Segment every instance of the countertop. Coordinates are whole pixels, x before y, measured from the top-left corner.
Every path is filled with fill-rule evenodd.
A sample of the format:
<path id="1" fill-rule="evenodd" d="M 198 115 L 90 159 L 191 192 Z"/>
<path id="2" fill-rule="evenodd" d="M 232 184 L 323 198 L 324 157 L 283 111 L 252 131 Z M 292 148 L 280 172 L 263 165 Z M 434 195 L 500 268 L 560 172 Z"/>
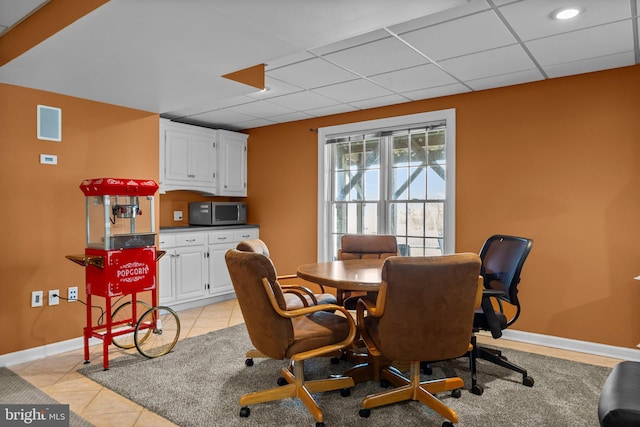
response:
<path id="1" fill-rule="evenodd" d="M 229 225 L 207 226 L 180 226 L 160 227 L 160 233 L 172 233 L 208 231 L 225 230 L 233 229 L 254 228 L 260 226 L 256 224 L 243 224 L 241 225 Z"/>

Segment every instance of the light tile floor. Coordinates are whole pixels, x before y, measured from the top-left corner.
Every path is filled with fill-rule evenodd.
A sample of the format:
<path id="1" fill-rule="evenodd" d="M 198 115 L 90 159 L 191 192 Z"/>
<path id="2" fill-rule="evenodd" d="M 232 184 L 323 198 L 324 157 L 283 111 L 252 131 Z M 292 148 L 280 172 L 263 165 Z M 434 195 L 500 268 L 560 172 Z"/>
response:
<path id="1" fill-rule="evenodd" d="M 70 409 L 98 427 L 116 426 L 121 427 L 154 427 L 175 426 L 171 422 L 88 379 L 76 371 L 83 366 L 83 350 L 76 350 L 62 354 L 8 367 L 61 403 L 70 405 Z M 195 336 L 241 323 L 243 319 L 236 299 L 178 312 L 181 325 L 181 339 Z M 499 342 L 502 347 L 542 354 L 587 363 L 611 367 L 615 366 L 621 360 L 534 345 L 520 343 L 503 339 Z M 91 363 L 102 363 L 102 344 L 91 347 Z M 126 352 L 112 345 L 109 357 L 110 361 Z M 489 343 L 494 340 L 489 336 L 478 335 L 478 343 Z"/>

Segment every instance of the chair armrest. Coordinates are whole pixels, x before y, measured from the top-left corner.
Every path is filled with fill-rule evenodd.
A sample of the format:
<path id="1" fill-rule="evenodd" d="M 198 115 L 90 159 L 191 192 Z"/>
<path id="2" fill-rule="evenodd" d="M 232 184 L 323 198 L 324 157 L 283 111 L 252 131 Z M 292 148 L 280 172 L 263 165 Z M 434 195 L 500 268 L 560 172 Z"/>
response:
<path id="1" fill-rule="evenodd" d="M 386 295 L 387 283 L 383 281 L 380 285 L 375 304 L 375 306 L 370 299 L 360 298 L 357 302 L 356 310 L 357 324 L 362 325 L 364 321 L 364 311 L 366 310 L 370 316 L 379 317 L 383 316 L 386 300 Z"/>
<path id="2" fill-rule="evenodd" d="M 499 297 L 507 295 L 505 293 L 505 292 L 499 290 L 489 289 L 484 289 L 482 293 L 483 293 L 483 297 Z"/>
<path id="3" fill-rule="evenodd" d="M 491 297 L 499 297 L 505 294 L 504 292 L 496 290 L 489 290 L 485 289 L 482 296 L 481 307 L 485 317 L 488 326 L 493 338 L 496 339 L 502 337 L 502 329 L 498 320 L 492 303 L 491 302 Z"/>
<path id="4" fill-rule="evenodd" d="M 281 280 L 300 279 L 300 277 L 294 274 L 290 274 L 288 275 L 283 275 L 277 276 L 277 280 L 279 281 Z M 320 287 L 321 293 L 325 293 L 325 291 L 324 286 L 320 284 L 315 284 Z"/>
<path id="5" fill-rule="evenodd" d="M 282 289 L 283 293 L 289 293 L 296 294 L 303 302 L 305 306 L 309 306 L 308 301 L 305 295 L 311 299 L 312 305 L 317 305 L 318 303 L 317 299 L 314 293 L 309 289 L 305 287 L 297 285 L 280 285 Z"/>
<path id="6" fill-rule="evenodd" d="M 266 277 L 262 279 L 263 286 L 273 308 L 281 317 L 292 318 L 301 316 L 321 311 L 326 311 L 341 312 L 348 322 L 349 326 L 349 333 L 347 337 L 340 342 L 326 346 L 293 355 L 291 359 L 295 361 L 303 360 L 346 348 L 353 342 L 357 331 L 354 319 L 346 308 L 335 304 L 322 304 L 290 310 L 284 310 L 280 308 L 278 304 L 269 280 Z"/>

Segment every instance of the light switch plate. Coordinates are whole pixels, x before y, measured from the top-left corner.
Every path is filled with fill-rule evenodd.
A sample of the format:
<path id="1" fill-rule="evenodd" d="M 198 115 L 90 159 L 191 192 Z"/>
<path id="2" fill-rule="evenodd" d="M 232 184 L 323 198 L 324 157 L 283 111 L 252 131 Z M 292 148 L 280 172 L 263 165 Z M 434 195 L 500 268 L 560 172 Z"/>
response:
<path id="1" fill-rule="evenodd" d="M 174 211 L 173 213 L 174 217 L 174 221 L 182 221 L 183 219 L 183 212 L 181 211 Z"/>
<path id="2" fill-rule="evenodd" d="M 57 155 L 45 154 L 40 154 L 40 163 L 43 164 L 57 165 Z"/>

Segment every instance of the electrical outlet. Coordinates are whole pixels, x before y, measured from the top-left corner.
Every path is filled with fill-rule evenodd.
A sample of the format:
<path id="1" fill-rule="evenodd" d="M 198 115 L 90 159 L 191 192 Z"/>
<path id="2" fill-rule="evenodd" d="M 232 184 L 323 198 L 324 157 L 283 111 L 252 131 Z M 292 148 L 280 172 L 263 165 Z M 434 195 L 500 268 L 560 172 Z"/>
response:
<path id="1" fill-rule="evenodd" d="M 182 221 L 183 219 L 183 212 L 181 211 L 173 211 L 174 219 L 174 221 Z"/>
<path id="2" fill-rule="evenodd" d="M 31 298 L 31 307 L 39 307 L 43 305 L 43 291 L 32 291 Z"/>
<path id="3" fill-rule="evenodd" d="M 68 302 L 74 302 L 78 300 L 78 287 L 69 287 L 68 290 Z"/>
<path id="4" fill-rule="evenodd" d="M 50 290 L 48 294 L 48 304 L 49 306 L 58 305 L 59 303 L 59 290 Z"/>

